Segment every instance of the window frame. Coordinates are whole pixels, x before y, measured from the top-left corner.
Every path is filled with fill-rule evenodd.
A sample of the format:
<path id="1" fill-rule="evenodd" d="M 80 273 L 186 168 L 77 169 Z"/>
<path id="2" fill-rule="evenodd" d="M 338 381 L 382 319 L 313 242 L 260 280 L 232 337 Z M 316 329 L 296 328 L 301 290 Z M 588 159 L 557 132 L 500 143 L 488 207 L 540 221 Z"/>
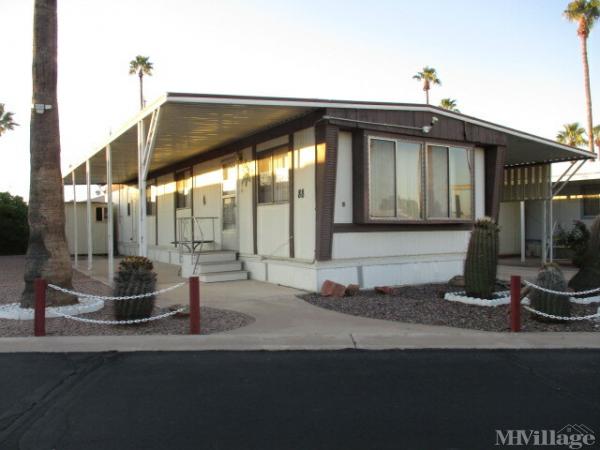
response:
<path id="1" fill-rule="evenodd" d="M 356 217 L 362 224 L 383 224 L 416 225 L 440 224 L 453 225 L 470 224 L 474 223 L 476 214 L 475 191 L 476 187 L 475 178 L 475 145 L 467 143 L 460 143 L 436 139 L 423 139 L 413 136 L 381 132 L 365 133 L 363 144 L 363 150 L 364 190 L 362 199 L 364 207 L 360 217 Z M 371 172 L 371 140 L 386 140 L 395 142 L 395 152 L 399 152 L 396 141 L 420 145 L 420 191 L 419 195 L 420 205 L 420 219 L 405 219 L 397 217 L 379 217 L 371 215 L 371 191 L 372 187 Z M 428 146 L 455 147 L 467 150 L 471 168 L 470 173 L 472 218 L 431 217 L 427 216 L 429 198 L 427 198 L 428 180 L 427 174 L 428 170 L 427 152 Z M 448 200 L 449 216 L 451 211 L 449 178 L 450 163 L 447 167 L 448 175 Z"/>
<path id="2" fill-rule="evenodd" d="M 285 144 L 261 151 L 257 151 L 255 159 L 256 163 L 256 206 L 289 204 L 291 195 L 290 190 L 290 184 L 292 183 L 293 157 L 293 153 L 288 142 Z M 274 157 L 284 155 L 289 158 L 288 177 L 288 181 L 287 196 L 287 200 L 275 200 L 275 189 L 276 183 Z M 268 202 L 261 202 L 259 197 L 260 183 L 259 160 L 270 158 L 271 182 L 271 195 L 272 201 Z"/>
<path id="3" fill-rule="evenodd" d="M 586 196 L 591 195 L 600 195 L 598 194 L 591 193 L 588 191 L 594 191 L 598 189 L 594 189 L 589 185 L 582 185 L 580 192 L 582 196 L 581 207 L 581 219 L 586 220 L 594 219 L 600 213 L 600 201 L 600 197 L 592 198 L 586 198 Z M 586 202 L 591 200 L 596 200 L 596 207 L 599 211 L 597 214 L 586 214 Z"/>

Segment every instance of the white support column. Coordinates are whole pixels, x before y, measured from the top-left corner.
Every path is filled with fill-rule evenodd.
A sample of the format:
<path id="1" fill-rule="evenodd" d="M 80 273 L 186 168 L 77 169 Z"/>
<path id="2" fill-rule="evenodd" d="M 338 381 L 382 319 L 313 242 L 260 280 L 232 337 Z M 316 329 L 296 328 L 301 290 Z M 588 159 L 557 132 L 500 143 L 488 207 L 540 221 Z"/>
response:
<path id="1" fill-rule="evenodd" d="M 553 198 L 551 192 L 551 196 L 548 202 L 549 204 L 549 258 L 550 262 L 553 262 L 554 250 L 554 230 L 553 207 Z"/>
<path id="2" fill-rule="evenodd" d="M 526 222 L 525 205 L 525 201 L 521 201 L 520 204 L 520 244 L 521 262 L 525 262 L 526 258 Z"/>
<path id="3" fill-rule="evenodd" d="M 547 209 L 546 200 L 542 200 L 542 241 L 541 250 L 542 256 L 541 261 L 542 259 L 542 264 L 545 264 L 547 260 L 547 228 L 548 230 L 547 223 Z"/>
<path id="4" fill-rule="evenodd" d="M 145 136 L 143 119 L 138 124 L 138 204 L 138 256 L 147 256 L 146 225 L 146 206 L 145 201 L 146 179 L 143 172 L 144 149 L 145 145 L 144 141 Z"/>
<path id="5" fill-rule="evenodd" d="M 78 227 L 76 201 L 76 188 L 75 173 L 74 169 L 72 173 L 73 195 L 73 240 L 74 262 L 74 267 L 77 268 L 78 266 Z"/>
<path id="6" fill-rule="evenodd" d="M 113 234 L 114 226 L 113 212 L 112 173 L 112 157 L 110 144 L 106 148 L 106 175 L 107 183 L 106 187 L 107 191 L 107 211 L 108 215 L 107 234 L 107 241 L 108 265 L 107 269 L 108 275 L 108 281 L 112 286 L 114 275 L 114 238 Z"/>
<path id="7" fill-rule="evenodd" d="M 87 270 L 91 271 L 93 266 L 92 263 L 92 219 L 91 196 L 91 177 L 89 160 L 86 160 L 86 180 L 87 200 L 86 204 L 87 208 Z"/>

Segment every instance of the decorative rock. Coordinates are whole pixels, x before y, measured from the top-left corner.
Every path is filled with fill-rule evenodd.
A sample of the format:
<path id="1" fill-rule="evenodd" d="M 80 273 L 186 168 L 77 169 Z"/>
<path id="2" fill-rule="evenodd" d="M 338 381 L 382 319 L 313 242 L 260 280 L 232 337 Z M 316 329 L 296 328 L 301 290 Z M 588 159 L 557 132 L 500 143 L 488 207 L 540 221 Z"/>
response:
<path id="1" fill-rule="evenodd" d="M 187 317 L 189 317 L 190 312 L 189 311 L 189 305 L 186 305 L 176 304 L 174 305 L 170 305 L 168 308 L 169 311 L 175 311 L 181 308 L 184 308 L 183 311 L 178 312 L 173 316 L 182 318 Z"/>
<path id="2" fill-rule="evenodd" d="M 464 276 L 458 275 L 453 277 L 448 281 L 448 285 L 454 287 L 464 287 L 465 285 L 465 281 Z"/>
<path id="3" fill-rule="evenodd" d="M 375 289 L 376 292 L 387 295 L 393 295 L 395 291 L 394 288 L 387 286 L 376 286 Z"/>
<path id="4" fill-rule="evenodd" d="M 346 287 L 345 294 L 347 296 L 354 296 L 359 293 L 360 289 L 360 286 L 357 284 L 350 284 Z"/>
<path id="5" fill-rule="evenodd" d="M 321 290 L 321 295 L 325 297 L 343 297 L 346 290 L 345 286 L 334 282 L 330 280 L 326 280 L 323 284 Z"/>

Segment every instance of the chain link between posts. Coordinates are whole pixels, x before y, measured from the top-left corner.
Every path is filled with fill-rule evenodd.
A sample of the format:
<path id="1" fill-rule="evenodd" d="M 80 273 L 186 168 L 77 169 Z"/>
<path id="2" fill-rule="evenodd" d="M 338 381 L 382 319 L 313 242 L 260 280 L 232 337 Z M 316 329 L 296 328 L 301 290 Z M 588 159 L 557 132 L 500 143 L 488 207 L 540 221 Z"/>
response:
<path id="1" fill-rule="evenodd" d="M 551 319 L 564 321 L 568 321 L 591 320 L 596 318 L 600 318 L 600 311 L 594 314 L 584 316 L 568 317 L 558 316 L 539 311 L 529 306 L 522 304 L 523 308 L 528 311 L 539 316 Z M 572 292 L 558 291 L 541 287 L 524 279 L 523 281 L 525 285 L 532 288 L 549 294 L 573 297 L 576 296 L 583 296 L 595 293 L 600 292 L 600 288 L 598 288 L 577 292 Z"/>
<path id="2" fill-rule="evenodd" d="M 154 321 L 166 318 L 174 315 L 184 311 L 186 308 L 179 308 L 179 309 L 155 316 L 149 317 L 150 318 L 136 319 L 119 321 L 115 320 L 101 320 L 91 319 L 64 314 L 57 312 L 57 314 L 64 318 L 72 320 L 86 323 L 106 325 L 126 325 L 137 324 Z"/>
<path id="3" fill-rule="evenodd" d="M 91 298 L 109 301 L 117 301 L 138 299 L 150 297 L 162 294 L 176 289 L 186 284 L 188 281 L 184 281 L 160 290 L 148 293 L 134 295 L 124 296 L 102 296 L 100 295 L 83 293 L 71 290 L 52 284 L 48 284 L 48 287 L 57 291 L 83 298 Z"/>

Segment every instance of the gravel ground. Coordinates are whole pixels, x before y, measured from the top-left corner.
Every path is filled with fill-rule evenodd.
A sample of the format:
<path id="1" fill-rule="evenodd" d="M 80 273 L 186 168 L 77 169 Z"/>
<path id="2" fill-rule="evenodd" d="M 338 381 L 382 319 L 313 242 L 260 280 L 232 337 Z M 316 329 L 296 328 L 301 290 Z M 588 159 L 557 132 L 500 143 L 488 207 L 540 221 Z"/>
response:
<path id="1" fill-rule="evenodd" d="M 322 297 L 318 294 L 307 294 L 299 297 L 309 303 L 326 309 L 357 316 L 402 322 L 432 325 L 439 325 L 488 331 L 509 331 L 508 318 L 508 306 L 489 307 L 469 305 L 443 300 L 443 294 L 450 289 L 447 284 L 427 284 L 423 285 L 396 287 L 394 295 L 383 295 L 371 290 L 360 291 L 357 296 L 340 298 Z M 522 308 L 522 331 L 600 331 L 600 322 L 590 321 L 578 321 L 563 323 L 555 323 L 541 322 L 532 318 L 532 314 Z M 596 313 L 599 305 L 597 303 L 589 305 L 572 304 L 572 316 L 581 316 Z"/>
<path id="2" fill-rule="evenodd" d="M 46 334 L 54 336 L 83 335 L 123 335 L 146 334 L 187 334 L 189 330 L 189 321 L 187 317 L 180 318 L 176 316 L 143 324 L 127 326 L 121 325 L 102 325 L 82 323 L 62 318 L 51 318 L 46 320 Z M 0 256 L 0 304 L 17 302 L 23 289 L 24 256 Z M 239 328 L 254 322 L 253 318 L 245 314 L 233 311 L 206 307 L 201 307 L 201 334 L 210 334 Z M 0 319 L 0 337 L 19 336 L 33 336 L 33 321 L 24 321 Z M 111 295 L 111 288 L 78 272 L 73 271 L 73 284 L 75 289 L 83 292 L 104 295 Z M 102 310 L 92 313 L 82 315 L 81 317 L 100 320 L 114 320 L 111 305 L 107 303 Z M 164 313 L 168 309 L 156 308 L 153 315 Z"/>

